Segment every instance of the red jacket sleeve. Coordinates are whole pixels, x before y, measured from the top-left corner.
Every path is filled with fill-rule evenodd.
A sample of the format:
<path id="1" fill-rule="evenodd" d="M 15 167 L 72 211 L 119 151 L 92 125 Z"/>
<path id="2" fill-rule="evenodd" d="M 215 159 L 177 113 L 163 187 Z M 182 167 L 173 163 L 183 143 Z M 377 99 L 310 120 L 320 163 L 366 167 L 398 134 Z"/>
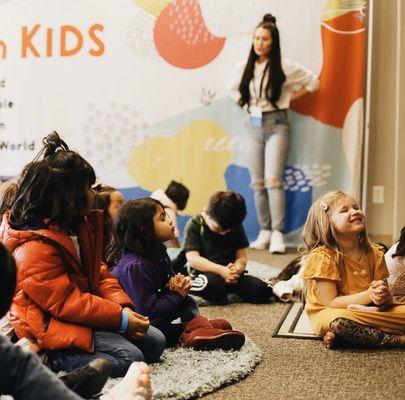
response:
<path id="1" fill-rule="evenodd" d="M 15 253 L 15 257 L 18 269 L 18 279 L 20 290 L 42 309 L 57 319 L 94 328 L 118 329 L 121 321 L 122 307 L 117 303 L 92 294 L 87 290 L 87 278 L 78 271 L 68 271 L 71 267 L 64 264 L 59 251 L 52 246 L 36 241 L 32 241 L 21 246 Z"/>

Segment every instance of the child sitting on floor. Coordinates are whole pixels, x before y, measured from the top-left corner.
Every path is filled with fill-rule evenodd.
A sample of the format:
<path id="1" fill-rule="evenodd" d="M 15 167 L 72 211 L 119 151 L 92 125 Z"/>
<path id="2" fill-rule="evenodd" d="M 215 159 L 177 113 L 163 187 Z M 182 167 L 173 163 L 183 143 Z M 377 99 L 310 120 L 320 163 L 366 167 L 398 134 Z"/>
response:
<path id="1" fill-rule="evenodd" d="M 0 222 L 1 224 L 2 217 L 5 212 L 11 209 L 12 204 L 13 204 L 18 187 L 18 182 L 16 179 L 13 179 L 0 183 Z"/>
<path id="2" fill-rule="evenodd" d="M 44 147 L 36 158 L 25 170 L 17 192 L 16 199 L 9 213 L 4 214 L 0 230 L 0 240 L 15 257 L 18 270 L 17 289 L 8 318 L 18 337 L 33 340 L 41 349 L 46 351 L 50 366 L 55 373 L 61 370 L 69 371 L 86 364 L 96 358 L 105 358 L 111 362 L 111 376 L 123 376 L 133 361 L 156 362 L 165 348 L 165 339 L 162 333 L 150 325 L 148 318 L 135 313 L 131 308 L 133 304 L 120 286 L 117 280 L 102 262 L 103 221 L 101 211 L 91 211 L 94 193 L 90 188 L 95 180 L 94 169 L 78 153 L 71 151 L 55 131 L 44 140 Z"/>
<path id="3" fill-rule="evenodd" d="M 112 239 L 113 222 L 117 215 L 118 211 L 125 201 L 123 194 L 119 191 L 112 187 L 108 186 L 104 186 L 100 184 L 98 184 L 92 188 L 95 192 L 93 208 L 102 210 L 104 223 L 103 230 L 103 261 L 107 260 L 106 259 L 106 255 L 108 247 Z"/>
<path id="4" fill-rule="evenodd" d="M 324 342 L 328 348 L 335 346 L 339 341 L 354 345 L 388 347 L 405 345 L 405 305 L 394 305 L 392 295 L 387 284 L 388 273 L 384 258 L 383 250 L 369 241 L 365 225 L 365 218 L 356 201 L 344 192 L 336 191 L 327 193 L 314 202 L 309 212 L 303 234 L 307 252 L 302 261 L 301 275 L 306 285 L 306 309 L 315 333 L 324 335 Z"/>
<path id="5" fill-rule="evenodd" d="M 253 303 L 262 303 L 268 301 L 272 292 L 265 282 L 255 277 L 244 274 L 247 263 L 247 249 L 249 245 L 242 223 L 246 215 L 246 205 L 242 196 L 232 191 L 219 191 L 212 195 L 207 205 L 200 214 L 193 217 L 187 224 L 185 230 L 185 239 L 182 251 L 185 255 L 189 266 L 193 269 L 192 274 L 199 277 L 193 284 L 190 293 L 197 295 L 215 303 L 227 304 L 227 293 L 237 293 L 245 301 Z M 182 258 L 180 254 L 176 262 Z"/>
<path id="6" fill-rule="evenodd" d="M 390 288 L 395 300 L 403 302 L 405 301 L 405 225 L 401 231 L 399 241 L 392 246 L 385 255 L 385 260 L 389 271 L 388 284 Z"/>
<path id="7" fill-rule="evenodd" d="M 240 332 L 233 330 L 229 322 L 222 320 L 208 321 L 205 317 L 199 316 L 199 311 L 195 302 L 188 294 L 190 287 L 190 278 L 179 274 L 175 275 L 171 267 L 171 262 L 167 254 L 164 242 L 174 237 L 174 227 L 160 202 L 151 198 L 144 198 L 127 202 L 119 211 L 114 230 L 114 241 L 109 261 L 113 263 L 118 260 L 112 273 L 118 278 L 121 285 L 133 301 L 138 312 L 149 317 L 153 325 L 157 326 L 164 332 L 169 345 L 173 345 L 179 342 L 186 346 L 199 350 L 226 349 L 239 349 L 244 343 L 244 335 Z M 171 324 L 178 318 L 182 320 L 180 324 Z"/>
<path id="8" fill-rule="evenodd" d="M 78 400 L 83 399 L 75 393 L 80 393 L 84 398 L 89 398 L 93 395 L 98 394 L 108 377 L 109 362 L 103 359 L 97 359 L 85 367 L 75 370 L 70 374 L 66 374 L 61 380 L 48 369 L 34 353 L 23 351 L 19 346 L 15 346 L 0 334 L 0 394 L 10 395 L 15 399 L 34 400 L 38 399 L 47 400 Z M 102 397 L 101 400 L 151 400 L 151 391 L 148 367 L 143 363 L 133 363 L 123 380 Z M 16 266 L 13 258 L 0 243 L 0 320 L 9 308 L 14 294 L 16 282 Z"/>
<path id="9" fill-rule="evenodd" d="M 174 237 L 171 241 L 171 246 L 179 248 L 180 246 L 179 240 L 180 234 L 177 222 L 177 217 L 178 211 L 184 210 L 187 204 L 189 196 L 189 190 L 182 184 L 173 180 L 167 187 L 165 191 L 159 189 L 153 192 L 150 197 L 159 201 L 162 203 L 168 216 L 171 220 L 175 229 L 174 232 Z"/>

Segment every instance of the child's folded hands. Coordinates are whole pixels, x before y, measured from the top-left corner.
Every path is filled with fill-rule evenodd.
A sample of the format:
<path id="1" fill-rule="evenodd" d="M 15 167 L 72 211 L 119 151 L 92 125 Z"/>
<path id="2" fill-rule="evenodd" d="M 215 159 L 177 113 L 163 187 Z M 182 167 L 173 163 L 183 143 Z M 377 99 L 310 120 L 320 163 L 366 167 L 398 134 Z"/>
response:
<path id="1" fill-rule="evenodd" d="M 372 299 L 373 303 L 379 306 L 388 305 L 390 305 L 393 301 L 393 297 L 390 291 L 386 282 L 382 280 L 377 280 L 379 281 L 373 281 L 370 286 L 370 287 L 372 294 Z"/>
<path id="2" fill-rule="evenodd" d="M 129 308 L 125 306 L 124 310 L 128 315 L 128 328 L 126 334 L 127 337 L 131 339 L 136 340 L 142 339 L 145 335 L 148 328 L 149 328 L 150 322 L 147 317 L 135 312 Z"/>
<path id="3" fill-rule="evenodd" d="M 230 284 L 235 284 L 238 282 L 239 278 L 239 274 L 235 271 L 233 263 L 229 263 L 226 267 L 227 268 L 222 268 L 221 275 L 221 276 L 225 281 L 225 283 Z"/>
<path id="4" fill-rule="evenodd" d="M 233 271 L 233 272 L 239 276 L 241 276 L 245 271 L 245 266 L 242 264 L 238 262 L 234 262 L 236 263 L 229 263 L 227 267 Z"/>
<path id="5" fill-rule="evenodd" d="M 185 298 L 188 294 L 191 287 L 190 281 L 191 281 L 190 277 L 187 277 L 179 273 L 178 274 L 170 278 L 169 283 L 169 290 L 175 291 L 181 295 Z"/>

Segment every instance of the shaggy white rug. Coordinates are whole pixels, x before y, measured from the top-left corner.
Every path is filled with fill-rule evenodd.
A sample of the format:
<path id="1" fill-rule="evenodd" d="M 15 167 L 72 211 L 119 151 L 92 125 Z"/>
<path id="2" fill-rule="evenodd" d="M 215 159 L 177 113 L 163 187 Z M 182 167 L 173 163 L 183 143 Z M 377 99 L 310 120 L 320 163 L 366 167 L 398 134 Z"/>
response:
<path id="1" fill-rule="evenodd" d="M 250 339 L 246 337 L 246 344 L 238 351 L 200 351 L 179 347 L 165 350 L 161 358 L 161 362 L 151 365 L 151 379 L 154 399 L 164 399 L 183 400 L 197 398 L 243 378 L 250 374 L 261 360 L 262 353 L 259 347 Z M 109 388 L 119 381 L 119 379 L 110 379 L 106 384 L 105 389 Z"/>

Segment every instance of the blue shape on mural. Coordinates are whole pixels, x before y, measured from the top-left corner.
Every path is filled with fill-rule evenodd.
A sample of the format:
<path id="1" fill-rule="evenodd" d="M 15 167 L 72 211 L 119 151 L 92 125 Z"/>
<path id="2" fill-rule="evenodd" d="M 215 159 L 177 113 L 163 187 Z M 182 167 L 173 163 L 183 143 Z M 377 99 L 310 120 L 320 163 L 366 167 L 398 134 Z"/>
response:
<path id="1" fill-rule="evenodd" d="M 305 174 L 303 170 L 292 166 L 287 166 L 284 173 L 284 183 L 286 199 L 285 233 L 288 233 L 297 229 L 305 223 L 307 215 L 312 203 L 313 194 L 312 193 L 312 182 Z"/>
<path id="2" fill-rule="evenodd" d="M 137 187 L 127 188 L 121 188 L 119 189 L 120 191 L 124 196 L 126 200 L 136 199 L 144 197 L 150 197 L 150 196 L 152 192 L 150 191 L 145 190 L 138 186 Z"/>
<path id="3" fill-rule="evenodd" d="M 302 170 L 288 165 L 285 170 L 284 181 L 285 186 L 286 202 L 285 233 L 287 234 L 302 226 L 305 222 L 310 207 L 312 203 L 312 189 L 311 182 Z M 228 189 L 233 190 L 241 194 L 245 199 L 248 212 L 247 216 L 244 222 L 244 227 L 247 235 L 250 241 L 256 237 L 259 230 L 259 226 L 255 210 L 253 192 L 249 187 L 250 181 L 250 176 L 247 168 L 235 165 L 231 165 L 226 169 L 225 177 Z"/>

